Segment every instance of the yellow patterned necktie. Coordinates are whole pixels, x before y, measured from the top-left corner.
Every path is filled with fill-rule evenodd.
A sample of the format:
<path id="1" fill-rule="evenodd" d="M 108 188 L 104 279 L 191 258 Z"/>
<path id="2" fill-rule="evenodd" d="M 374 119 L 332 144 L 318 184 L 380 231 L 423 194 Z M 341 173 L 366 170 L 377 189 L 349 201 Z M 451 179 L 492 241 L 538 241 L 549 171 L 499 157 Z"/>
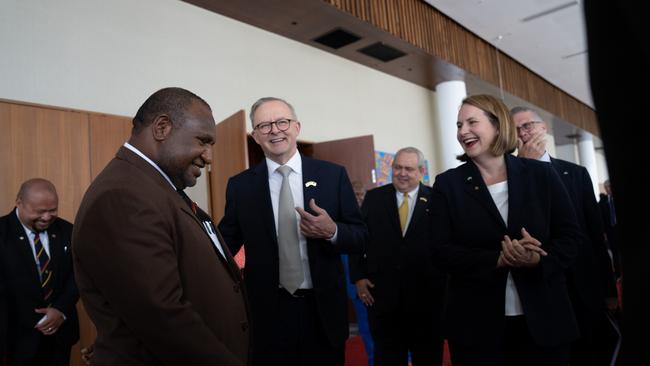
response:
<path id="1" fill-rule="evenodd" d="M 404 232 L 406 227 L 409 210 L 409 197 L 407 192 L 403 193 L 404 196 L 403 201 L 398 210 L 399 214 L 400 223 L 402 231 L 403 232 Z"/>

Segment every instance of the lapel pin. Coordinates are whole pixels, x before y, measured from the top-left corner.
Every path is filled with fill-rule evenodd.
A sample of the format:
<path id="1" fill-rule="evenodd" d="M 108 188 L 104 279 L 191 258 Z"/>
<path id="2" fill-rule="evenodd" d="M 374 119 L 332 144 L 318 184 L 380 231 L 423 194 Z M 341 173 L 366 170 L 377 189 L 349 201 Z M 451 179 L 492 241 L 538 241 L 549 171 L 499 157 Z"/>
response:
<path id="1" fill-rule="evenodd" d="M 427 199 L 424 197 L 420 197 L 419 200 L 425 202 L 427 202 Z"/>
<path id="2" fill-rule="evenodd" d="M 305 187 L 307 187 L 307 188 L 312 186 L 315 187 L 317 186 L 317 183 L 314 181 L 309 181 L 305 183 Z"/>
<path id="3" fill-rule="evenodd" d="M 56 234 L 51 234 L 51 236 L 52 238 L 56 238 Z"/>
<path id="4" fill-rule="evenodd" d="M 19 237 L 20 240 L 24 240 L 24 237 L 22 236 Z"/>
<path id="5" fill-rule="evenodd" d="M 479 187 L 477 186 L 474 187 L 475 190 L 479 190 Z"/>
<path id="6" fill-rule="evenodd" d="M 468 176 L 466 179 L 466 181 L 470 182 L 472 180 L 472 176 Z"/>
<path id="7" fill-rule="evenodd" d="M 564 175 L 568 175 L 569 174 L 568 171 L 564 171 L 563 173 Z"/>

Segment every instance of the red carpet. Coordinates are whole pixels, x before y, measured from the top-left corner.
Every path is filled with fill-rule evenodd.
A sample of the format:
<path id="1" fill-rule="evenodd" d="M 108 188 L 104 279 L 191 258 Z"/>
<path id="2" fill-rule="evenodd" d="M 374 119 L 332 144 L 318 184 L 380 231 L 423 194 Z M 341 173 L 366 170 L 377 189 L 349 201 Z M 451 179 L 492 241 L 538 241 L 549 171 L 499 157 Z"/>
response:
<path id="1" fill-rule="evenodd" d="M 346 353 L 345 366 L 367 366 L 367 357 L 365 351 L 363 342 L 360 336 L 353 336 L 348 339 L 346 343 Z M 449 351 L 448 346 L 446 341 L 445 343 L 443 359 L 443 366 L 451 366 Z"/>

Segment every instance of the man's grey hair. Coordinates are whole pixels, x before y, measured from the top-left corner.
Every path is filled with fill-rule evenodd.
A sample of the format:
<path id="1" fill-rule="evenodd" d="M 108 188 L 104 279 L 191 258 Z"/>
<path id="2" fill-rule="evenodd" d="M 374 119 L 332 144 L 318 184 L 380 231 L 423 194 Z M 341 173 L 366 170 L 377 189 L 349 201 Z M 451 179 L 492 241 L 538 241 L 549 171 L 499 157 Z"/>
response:
<path id="1" fill-rule="evenodd" d="M 532 113 L 536 120 L 543 122 L 545 122 L 541 117 L 537 111 L 531 108 L 524 106 L 516 106 L 510 110 L 510 116 L 512 117 L 517 114 L 519 113 L 528 112 Z"/>
<path id="2" fill-rule="evenodd" d="M 399 154 L 404 153 L 413 153 L 417 155 L 418 161 L 418 167 L 420 168 L 424 168 L 425 166 L 425 161 L 423 153 L 418 149 L 414 147 L 405 147 L 398 150 L 395 155 L 395 160 Z"/>
<path id="3" fill-rule="evenodd" d="M 259 99 L 251 106 L 250 115 L 251 126 L 254 127 L 254 123 L 253 118 L 256 111 L 260 106 L 268 102 L 274 101 L 278 101 L 283 103 L 288 106 L 291 111 L 293 119 L 297 120 L 297 115 L 296 115 L 294 107 L 284 99 L 275 97 L 264 97 Z"/>

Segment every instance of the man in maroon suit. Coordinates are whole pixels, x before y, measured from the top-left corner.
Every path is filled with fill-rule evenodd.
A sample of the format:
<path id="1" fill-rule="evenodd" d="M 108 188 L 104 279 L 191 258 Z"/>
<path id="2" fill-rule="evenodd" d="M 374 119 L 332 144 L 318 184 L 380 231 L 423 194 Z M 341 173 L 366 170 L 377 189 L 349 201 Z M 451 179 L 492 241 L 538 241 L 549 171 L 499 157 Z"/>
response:
<path id="1" fill-rule="evenodd" d="M 249 330 L 246 300 L 240 274 L 229 251 L 207 214 L 200 210 L 183 192 L 184 188 L 194 185 L 203 167 L 211 162 L 216 126 L 209 105 L 191 92 L 178 88 L 165 88 L 151 95 L 140 108 L 134 119 L 131 137 L 88 189 L 78 212 L 73 236 L 75 273 L 83 302 L 99 333 L 94 346 L 93 365 L 247 365 L 249 357 Z"/>

